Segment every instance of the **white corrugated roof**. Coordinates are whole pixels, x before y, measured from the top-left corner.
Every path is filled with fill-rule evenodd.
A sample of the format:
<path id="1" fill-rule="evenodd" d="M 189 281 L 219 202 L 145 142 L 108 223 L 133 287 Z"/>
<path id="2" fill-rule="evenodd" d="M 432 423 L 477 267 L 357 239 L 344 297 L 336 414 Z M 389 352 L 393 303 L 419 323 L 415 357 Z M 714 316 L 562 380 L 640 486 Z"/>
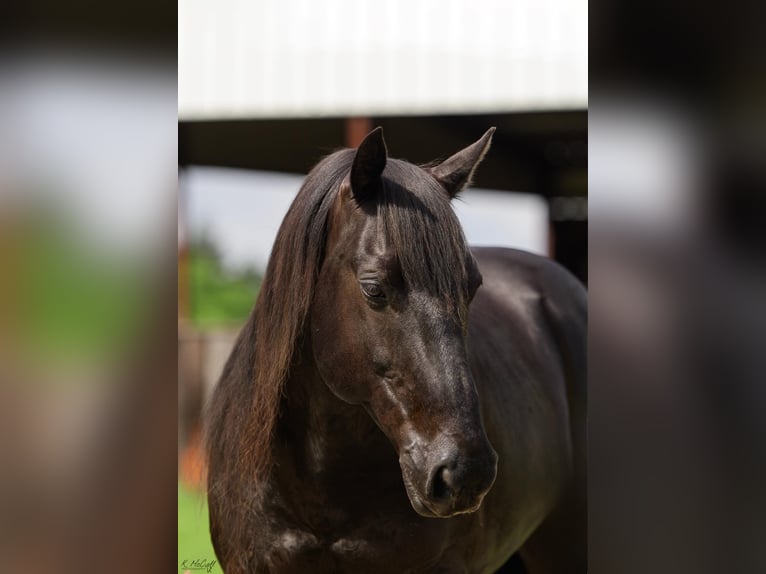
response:
<path id="1" fill-rule="evenodd" d="M 587 0 L 289 0 L 182 0 L 179 4 L 179 114 L 180 118 L 273 117 L 372 115 L 428 113 L 503 112 L 587 107 Z"/>

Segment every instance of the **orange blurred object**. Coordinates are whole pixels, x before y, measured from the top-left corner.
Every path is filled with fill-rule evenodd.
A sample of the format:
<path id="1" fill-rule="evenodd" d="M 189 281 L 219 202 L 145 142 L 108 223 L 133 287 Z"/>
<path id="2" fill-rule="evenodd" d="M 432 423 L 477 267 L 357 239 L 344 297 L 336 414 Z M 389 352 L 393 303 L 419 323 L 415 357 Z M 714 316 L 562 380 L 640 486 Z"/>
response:
<path id="1" fill-rule="evenodd" d="M 191 434 L 189 441 L 182 451 L 180 456 L 179 465 L 179 478 L 184 487 L 201 492 L 205 487 L 206 471 L 204 452 L 202 441 L 202 433 L 198 427 Z"/>

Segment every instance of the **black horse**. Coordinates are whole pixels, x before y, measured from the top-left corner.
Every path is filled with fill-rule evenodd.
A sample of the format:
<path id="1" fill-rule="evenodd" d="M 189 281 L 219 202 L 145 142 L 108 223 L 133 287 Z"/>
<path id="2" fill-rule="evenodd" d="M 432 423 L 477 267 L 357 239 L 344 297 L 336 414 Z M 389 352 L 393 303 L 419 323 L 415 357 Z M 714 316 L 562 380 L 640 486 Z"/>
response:
<path id="1" fill-rule="evenodd" d="M 210 527 L 217 556 L 226 572 L 489 573 L 501 569 L 511 557 L 531 574 L 586 572 L 585 437 L 586 393 L 586 295 L 583 286 L 560 266 L 542 257 L 504 248 L 469 248 L 449 201 L 466 185 L 489 147 L 494 130 L 444 162 L 426 168 L 389 158 L 380 127 L 369 134 L 357 150 L 341 150 L 324 159 L 310 173 L 281 226 L 256 305 L 231 354 L 210 406 L 208 435 Z"/>

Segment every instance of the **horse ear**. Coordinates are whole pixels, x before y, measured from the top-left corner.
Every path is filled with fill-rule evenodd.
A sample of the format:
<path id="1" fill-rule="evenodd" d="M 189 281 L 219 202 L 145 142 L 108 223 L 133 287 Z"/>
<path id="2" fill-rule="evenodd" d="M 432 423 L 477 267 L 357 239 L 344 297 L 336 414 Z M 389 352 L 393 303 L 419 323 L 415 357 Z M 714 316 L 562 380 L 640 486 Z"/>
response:
<path id="1" fill-rule="evenodd" d="M 439 164 L 429 169 L 430 173 L 443 185 L 452 199 L 469 184 L 477 167 L 488 151 L 491 145 L 492 137 L 497 128 L 491 127 L 479 140 L 450 157 Z"/>
<path id="2" fill-rule="evenodd" d="M 354 197 L 359 202 L 372 197 L 378 188 L 374 184 L 378 181 L 386 165 L 387 159 L 387 150 L 383 135 L 383 127 L 377 127 L 367 135 L 358 147 L 353 163 L 350 176 L 350 183 Z"/>

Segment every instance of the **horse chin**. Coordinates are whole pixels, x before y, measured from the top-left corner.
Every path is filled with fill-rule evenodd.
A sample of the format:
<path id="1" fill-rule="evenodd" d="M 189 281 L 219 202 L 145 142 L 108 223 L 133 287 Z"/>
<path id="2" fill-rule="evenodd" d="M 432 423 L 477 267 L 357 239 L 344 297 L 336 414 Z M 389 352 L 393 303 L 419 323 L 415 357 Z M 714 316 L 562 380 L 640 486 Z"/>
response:
<path id="1" fill-rule="evenodd" d="M 428 518 L 449 518 L 457 515 L 473 513 L 479 509 L 484 496 L 482 495 L 474 505 L 468 508 L 457 509 L 450 504 L 440 504 L 435 501 L 430 501 L 427 496 L 423 496 L 419 490 L 414 485 L 411 475 L 411 470 L 406 464 L 402 464 L 402 477 L 406 493 L 411 505 L 415 512 L 421 516 Z"/>
<path id="2" fill-rule="evenodd" d="M 437 518 L 441 516 L 430 508 L 411 483 L 406 472 L 403 472 L 402 476 L 407 496 L 413 509 L 421 516 L 429 518 Z"/>
<path id="3" fill-rule="evenodd" d="M 409 496 L 410 503 L 414 510 L 421 516 L 429 518 L 436 518 L 440 517 L 440 516 L 427 507 L 423 501 L 419 497 L 415 496 Z"/>
<path id="4" fill-rule="evenodd" d="M 450 510 L 443 509 L 433 506 L 412 489 L 407 486 L 406 491 L 412 508 L 421 516 L 428 518 L 449 518 L 461 514 L 474 513 L 480 506 L 480 502 L 472 508 L 461 510 L 450 509 Z"/>
<path id="5" fill-rule="evenodd" d="M 461 510 L 440 511 L 431 507 L 422 499 L 418 495 L 408 495 L 411 505 L 416 512 L 420 515 L 427 518 L 449 518 L 463 514 L 469 514 L 475 512 L 480 508 L 481 504 L 480 502 L 473 507 Z"/>
<path id="6" fill-rule="evenodd" d="M 428 518 L 449 518 L 463 514 L 470 514 L 476 512 L 481 506 L 484 496 L 480 497 L 473 506 L 465 508 L 457 509 L 452 506 L 442 506 L 435 502 L 430 501 L 421 495 L 405 476 L 404 480 L 406 493 L 413 509 L 421 516 Z"/>

